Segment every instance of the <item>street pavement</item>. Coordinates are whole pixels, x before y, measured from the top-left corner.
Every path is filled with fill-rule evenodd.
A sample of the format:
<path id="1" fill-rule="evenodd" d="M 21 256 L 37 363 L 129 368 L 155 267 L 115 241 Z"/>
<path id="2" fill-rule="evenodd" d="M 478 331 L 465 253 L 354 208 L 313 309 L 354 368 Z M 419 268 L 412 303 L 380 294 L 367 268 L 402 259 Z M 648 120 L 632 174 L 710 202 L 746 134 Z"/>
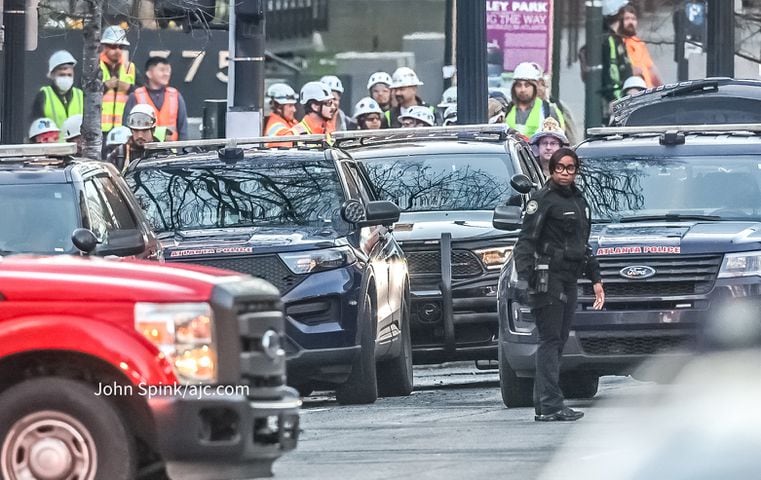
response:
<path id="1" fill-rule="evenodd" d="M 278 480 L 312 479 L 359 480 L 392 479 L 401 480 L 484 479 L 491 478 L 527 480 L 536 479 L 566 438 L 578 425 L 573 422 L 536 423 L 533 419 L 533 408 L 507 409 L 502 405 L 496 371 L 477 371 L 470 362 L 441 366 L 415 368 L 415 392 L 408 398 L 381 398 L 371 406 L 340 406 L 329 392 L 320 392 L 305 399 L 301 419 L 303 432 L 297 450 L 276 461 L 274 472 Z M 600 425 L 604 430 L 615 430 L 617 422 L 626 417 L 626 410 L 637 405 L 639 396 L 656 387 L 625 377 L 603 377 L 598 395 L 593 400 L 569 401 L 570 406 L 585 411 L 586 415 L 579 423 Z M 605 438 L 598 438 L 584 449 L 594 461 L 595 442 L 605 445 Z"/>

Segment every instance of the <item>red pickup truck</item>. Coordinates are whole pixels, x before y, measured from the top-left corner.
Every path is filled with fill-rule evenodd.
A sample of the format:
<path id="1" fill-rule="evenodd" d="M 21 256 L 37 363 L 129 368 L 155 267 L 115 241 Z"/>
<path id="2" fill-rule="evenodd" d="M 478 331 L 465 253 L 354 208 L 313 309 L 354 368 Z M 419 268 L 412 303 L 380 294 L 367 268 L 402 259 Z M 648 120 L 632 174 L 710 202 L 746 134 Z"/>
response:
<path id="1" fill-rule="evenodd" d="M 211 268 L 162 266 L 145 262 L 119 262 L 97 258 L 0 256 L 0 479 L 13 480 L 33 478 L 130 480 L 164 469 L 171 478 L 208 480 L 270 476 L 273 461 L 297 445 L 300 400 L 295 391 L 285 386 L 285 355 L 279 343 L 285 328 L 279 292 L 263 280 Z"/>

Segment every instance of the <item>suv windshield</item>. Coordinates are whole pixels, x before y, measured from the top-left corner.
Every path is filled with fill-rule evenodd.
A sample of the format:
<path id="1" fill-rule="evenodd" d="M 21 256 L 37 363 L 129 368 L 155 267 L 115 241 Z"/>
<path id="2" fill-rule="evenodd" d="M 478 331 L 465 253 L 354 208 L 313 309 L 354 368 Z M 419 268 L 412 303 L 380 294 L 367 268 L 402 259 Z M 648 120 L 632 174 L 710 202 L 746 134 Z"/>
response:
<path id="1" fill-rule="evenodd" d="M 21 252 L 47 254 L 72 252 L 74 248 L 71 239 L 72 232 L 79 226 L 77 205 L 71 184 L 24 184 L 22 185 L 0 185 L 0 209 L 3 213 L 2 229 L 0 229 L 0 254 L 5 254 Z"/>
<path id="2" fill-rule="evenodd" d="M 234 227 L 285 227 L 300 226 L 320 228 L 328 227 L 341 232 L 348 227 L 340 218 L 340 209 L 344 197 L 334 164 L 330 161 L 292 161 L 276 159 L 257 158 L 253 161 L 234 165 L 181 165 L 146 166 L 130 173 L 127 180 L 155 230 L 159 232 Z"/>
<path id="3" fill-rule="evenodd" d="M 449 154 L 447 155 L 422 155 L 411 157 L 387 157 L 364 160 L 370 179 L 380 198 L 394 202 L 405 212 L 456 210 L 490 210 L 505 202 L 513 192 L 509 181 L 514 172 L 509 157 L 505 154 Z"/>
<path id="4" fill-rule="evenodd" d="M 683 216 L 707 215 L 729 220 L 761 221 L 761 156 L 744 156 L 718 157 L 701 156 L 697 157 L 599 157 L 582 159 L 582 174 L 578 181 L 593 209 L 593 217 L 598 220 L 617 221 L 623 217 L 636 216 L 662 216 L 666 215 Z"/>

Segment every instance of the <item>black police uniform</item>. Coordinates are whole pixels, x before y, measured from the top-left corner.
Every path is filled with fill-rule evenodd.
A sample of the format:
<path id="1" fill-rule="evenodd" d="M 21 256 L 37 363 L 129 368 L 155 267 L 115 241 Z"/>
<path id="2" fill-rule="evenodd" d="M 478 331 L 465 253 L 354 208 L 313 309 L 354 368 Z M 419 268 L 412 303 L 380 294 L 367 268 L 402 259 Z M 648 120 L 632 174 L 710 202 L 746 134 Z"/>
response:
<path id="1" fill-rule="evenodd" d="M 521 232 L 513 252 L 519 281 L 524 284 L 528 281 L 528 299 L 536 321 L 540 342 L 536 355 L 536 370 L 534 388 L 534 404 L 537 415 L 551 415 L 563 409 L 563 395 L 559 385 L 560 358 L 569 333 L 577 302 L 577 280 L 582 273 L 594 283 L 601 282 L 599 265 L 588 246 L 590 231 L 589 206 L 576 186 L 560 186 L 550 180 L 543 188 L 535 193 L 527 204 Z M 541 275 L 539 265 L 548 266 L 548 275 Z"/>

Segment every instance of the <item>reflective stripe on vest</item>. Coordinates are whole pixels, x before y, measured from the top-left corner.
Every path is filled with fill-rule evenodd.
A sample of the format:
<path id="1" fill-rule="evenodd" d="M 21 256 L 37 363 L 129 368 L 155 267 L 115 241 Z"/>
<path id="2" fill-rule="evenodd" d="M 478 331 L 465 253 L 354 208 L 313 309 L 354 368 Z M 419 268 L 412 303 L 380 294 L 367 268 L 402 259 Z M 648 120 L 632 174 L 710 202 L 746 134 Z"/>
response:
<path id="1" fill-rule="evenodd" d="M 166 127 L 172 131 L 167 140 L 171 141 L 175 141 L 179 139 L 178 127 L 179 93 L 174 87 L 166 87 L 164 94 L 164 101 L 160 110 L 156 107 L 149 94 L 146 87 L 140 87 L 134 91 L 135 98 L 138 104 L 146 104 L 152 107 L 156 115 L 158 127 Z"/>
<path id="2" fill-rule="evenodd" d="M 83 114 L 83 91 L 77 88 L 72 88 L 72 97 L 70 102 L 65 106 L 58 95 L 56 94 L 51 86 L 46 86 L 41 89 L 45 96 L 45 101 L 43 111 L 45 117 L 52 119 L 61 130 L 60 134 L 59 141 L 64 142 L 66 133 L 63 130 L 63 125 L 66 119 L 74 115 Z"/>
<path id="3" fill-rule="evenodd" d="M 123 115 L 128 97 L 127 92 L 122 92 L 117 89 L 109 89 L 104 94 L 103 98 L 101 123 L 103 132 L 108 132 L 116 126 L 121 126 L 123 122 Z M 126 69 L 122 63 L 119 67 L 118 79 L 122 82 L 134 85 L 135 81 L 135 67 L 133 63 L 129 63 Z M 111 74 L 107 65 L 101 60 L 100 65 L 104 83 L 111 78 Z"/>
<path id="4" fill-rule="evenodd" d="M 507 114 L 505 122 L 509 126 L 524 135 L 530 137 L 539 130 L 544 120 L 543 105 L 543 101 L 537 97 L 529 114 L 525 124 L 519 125 L 516 122 L 516 111 L 518 107 L 514 105 Z"/>
<path id="5" fill-rule="evenodd" d="M 608 36 L 610 56 L 610 64 L 609 71 L 611 82 L 614 88 L 613 92 L 614 98 L 621 98 L 622 94 L 622 90 L 621 89 L 622 85 L 619 71 L 617 49 L 615 41 L 612 35 Z"/>

